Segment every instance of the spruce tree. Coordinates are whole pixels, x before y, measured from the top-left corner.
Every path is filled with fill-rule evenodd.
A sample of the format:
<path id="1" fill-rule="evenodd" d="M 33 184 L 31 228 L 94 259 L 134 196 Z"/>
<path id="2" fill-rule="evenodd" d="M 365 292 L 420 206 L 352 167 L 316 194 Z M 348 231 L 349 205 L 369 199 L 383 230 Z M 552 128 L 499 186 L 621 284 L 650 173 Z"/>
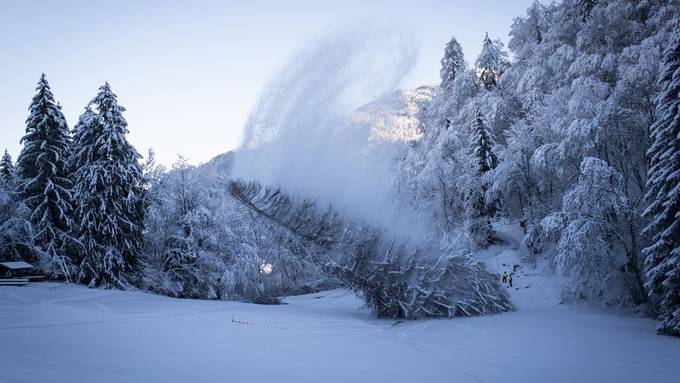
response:
<path id="1" fill-rule="evenodd" d="M 11 157 L 6 148 L 0 162 L 0 177 L 5 184 L 6 185 L 11 185 L 14 177 L 14 166 Z"/>
<path id="2" fill-rule="evenodd" d="M 503 51 L 503 43 L 499 40 L 492 41 L 489 37 L 487 32 L 484 39 L 482 50 L 476 61 L 476 65 L 479 72 L 479 80 L 482 86 L 488 90 L 493 89 L 498 83 L 498 81 L 506 65 L 508 65 L 507 58 L 507 52 Z"/>
<path id="3" fill-rule="evenodd" d="M 123 116 L 124 108 L 118 104 L 117 97 L 106 82 L 91 103 L 95 113 L 86 112 L 76 132 L 77 140 L 74 145 L 76 151 L 75 194 L 77 203 L 76 214 L 79 230 L 79 237 L 84 249 L 84 256 L 80 266 L 79 280 L 92 286 L 128 288 L 138 267 L 141 250 L 144 219 L 142 172 L 139 162 L 140 156 L 126 138 L 128 132 L 127 123 Z"/>
<path id="4" fill-rule="evenodd" d="M 76 148 L 77 147 L 77 143 L 80 139 L 81 135 L 91 127 L 93 121 L 96 116 L 96 114 L 91 108 L 89 104 L 79 118 L 78 122 L 74 127 L 72 131 L 73 144 L 73 148 L 71 154 L 73 158 L 77 158 L 78 154 L 79 154 Z"/>
<path id="5" fill-rule="evenodd" d="M 472 126 L 472 133 L 471 150 L 477 161 L 477 168 L 480 174 L 484 173 L 496 167 L 498 163 L 497 158 L 493 152 L 493 142 L 484 123 L 482 115 L 480 111 L 476 110 Z"/>
<path id="6" fill-rule="evenodd" d="M 89 105 L 85 109 L 84 113 L 80 116 L 78 121 L 71 132 L 72 138 L 70 152 L 70 176 L 75 186 L 76 169 L 83 164 L 87 163 L 91 158 L 92 153 L 88 152 L 92 147 L 85 147 L 85 150 L 81 150 L 82 136 L 84 132 L 88 132 L 91 128 L 96 115 Z"/>
<path id="7" fill-rule="evenodd" d="M 83 151 L 79 145 L 82 141 L 82 134 L 90 129 L 94 120 L 95 114 L 88 105 L 71 132 L 71 139 L 69 163 L 70 164 L 69 173 L 69 177 L 73 185 L 73 189 L 72 193 L 75 199 L 77 184 L 77 169 L 88 162 L 92 157 L 91 146 L 85 147 Z M 75 244 L 79 245 L 72 249 L 72 259 L 77 266 L 81 263 L 85 253 L 85 250 L 82 242 L 79 241 Z M 73 232 L 77 239 L 80 237 L 80 224 L 78 210 L 79 203 L 74 199 L 74 228 Z"/>
<path id="8" fill-rule="evenodd" d="M 460 45 L 454 36 L 447 44 L 445 49 L 444 56 L 441 61 L 442 66 L 440 72 L 441 80 L 441 87 L 446 90 L 451 89 L 456 76 L 465 70 L 464 56 Z"/>
<path id="9" fill-rule="evenodd" d="M 660 321 L 658 333 L 680 336 L 680 30 L 675 30 L 668 48 L 665 53 L 663 68 L 659 78 L 659 84 L 662 89 L 656 100 L 656 111 L 657 119 L 651 128 L 651 136 L 652 144 L 647 154 L 650 159 L 646 197 L 651 202 L 644 214 L 652 219 L 643 232 L 652 237 L 652 243 L 643 250 L 647 277 L 646 286 L 651 296 L 658 305 Z"/>
<path id="10" fill-rule="evenodd" d="M 72 226 L 71 183 L 68 177 L 68 167 L 69 131 L 60 106 L 56 103 L 44 73 L 39 80 L 35 95 L 29 108 L 30 114 L 26 122 L 26 134 L 21 141 L 24 146 L 17 160 L 16 173 L 16 195 L 18 202 L 26 206 L 31 213 L 29 221 L 33 227 L 35 247 L 38 249 L 41 266 L 52 276 L 69 279 L 72 272 L 72 263 L 66 251 L 74 240 L 71 234 Z"/>
<path id="11" fill-rule="evenodd" d="M 493 229 L 488 218 L 494 215 L 496 210 L 494 204 L 487 202 L 486 193 L 489 187 L 488 182 L 483 175 L 497 166 L 498 162 L 497 158 L 492 150 L 493 144 L 483 120 L 481 112 L 477 108 L 472 125 L 470 148 L 470 152 L 473 158 L 476 162 L 473 168 L 476 181 L 469 184 L 467 194 L 468 215 L 471 220 L 468 224 L 466 229 L 468 237 L 475 243 L 484 248 L 493 242 Z"/>

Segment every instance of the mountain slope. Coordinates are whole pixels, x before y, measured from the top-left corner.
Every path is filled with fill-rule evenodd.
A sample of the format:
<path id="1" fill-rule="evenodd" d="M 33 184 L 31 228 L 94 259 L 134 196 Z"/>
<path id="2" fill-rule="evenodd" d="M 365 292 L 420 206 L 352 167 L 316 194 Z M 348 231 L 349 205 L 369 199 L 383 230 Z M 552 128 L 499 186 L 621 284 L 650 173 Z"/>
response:
<path id="1" fill-rule="evenodd" d="M 422 132 L 418 115 L 425 104 L 431 101 L 435 88 L 431 86 L 422 86 L 415 89 L 399 90 L 383 98 L 362 106 L 348 116 L 348 120 L 350 124 L 369 126 L 371 130 L 369 141 L 374 142 L 382 141 L 405 142 L 418 139 L 422 136 Z"/>
<path id="2" fill-rule="evenodd" d="M 434 86 L 422 86 L 415 89 L 409 89 L 399 90 L 385 97 L 360 107 L 346 117 L 346 121 L 350 127 L 368 127 L 370 131 L 367 144 L 369 146 L 381 143 L 402 143 L 419 139 L 422 134 L 420 121 L 418 115 L 424 105 L 430 101 L 435 90 Z M 234 150 L 219 155 L 198 167 L 206 175 L 226 178 L 230 174 L 238 151 Z"/>

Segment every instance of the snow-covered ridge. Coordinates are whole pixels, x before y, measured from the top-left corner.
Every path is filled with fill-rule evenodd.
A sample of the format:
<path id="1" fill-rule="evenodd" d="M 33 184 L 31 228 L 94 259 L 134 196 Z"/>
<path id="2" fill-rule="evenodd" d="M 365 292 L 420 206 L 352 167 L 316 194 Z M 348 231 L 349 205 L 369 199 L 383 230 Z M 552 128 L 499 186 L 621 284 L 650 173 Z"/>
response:
<path id="1" fill-rule="evenodd" d="M 373 145 L 380 142 L 401 143 L 419 139 L 422 135 L 421 122 L 417 116 L 425 105 L 431 101 L 437 87 L 427 85 L 412 89 L 404 89 L 396 91 L 384 97 L 360 107 L 346 117 L 346 121 L 351 126 L 367 126 L 370 130 L 367 145 Z M 226 178 L 231 172 L 238 150 L 233 150 L 219 155 L 198 167 L 208 175 Z"/>
<path id="2" fill-rule="evenodd" d="M 233 167 L 236 151 L 232 150 L 218 155 L 214 157 L 206 163 L 200 165 L 199 169 L 207 175 L 217 177 L 226 177 L 230 174 Z"/>
<path id="3" fill-rule="evenodd" d="M 422 135 L 418 114 L 424 105 L 432 100 L 432 96 L 435 90 L 434 86 L 422 86 L 415 89 L 409 89 L 399 90 L 387 96 L 367 104 L 359 108 L 347 117 L 349 124 L 370 126 L 369 142 L 385 141 L 404 142 L 419 139 Z"/>

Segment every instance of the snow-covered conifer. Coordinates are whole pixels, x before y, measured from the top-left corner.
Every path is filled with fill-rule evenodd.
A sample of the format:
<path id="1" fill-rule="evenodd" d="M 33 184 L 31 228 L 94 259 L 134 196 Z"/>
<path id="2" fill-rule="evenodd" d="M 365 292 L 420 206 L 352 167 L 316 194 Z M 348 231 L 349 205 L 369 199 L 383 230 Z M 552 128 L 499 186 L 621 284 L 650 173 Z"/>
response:
<path id="1" fill-rule="evenodd" d="M 69 163 L 69 177 L 73 186 L 73 190 L 72 194 L 75 195 L 75 191 L 77 184 L 76 179 L 77 175 L 76 172 L 79 167 L 88 162 L 92 155 L 92 146 L 81 147 L 83 133 L 89 131 L 92 127 L 93 122 L 96 115 L 88 105 L 71 132 L 71 139 Z M 77 242 L 77 246 L 73 248 L 71 257 L 75 264 L 79 265 L 84 255 L 84 249 L 81 242 Z M 73 204 L 74 212 L 74 228 L 73 233 L 76 238 L 80 237 L 79 229 L 80 227 L 79 216 L 77 212 L 78 202 L 74 200 Z"/>
<path id="2" fill-rule="evenodd" d="M 84 248 L 84 257 L 80 266 L 79 280 L 93 286 L 129 287 L 137 268 L 143 243 L 142 234 L 144 223 L 144 213 L 142 179 L 142 171 L 139 162 L 140 156 L 126 138 L 128 132 L 127 123 L 123 116 L 124 108 L 118 104 L 117 97 L 106 82 L 91 103 L 95 113 L 91 114 L 87 112 L 81 120 L 83 124 L 76 130 L 77 140 L 74 145 L 77 151 L 75 197 L 77 203 L 76 214 L 78 225 L 79 238 Z"/>
<path id="3" fill-rule="evenodd" d="M 483 117 L 480 111 L 476 110 L 472 126 L 470 149 L 472 153 L 477 161 L 477 168 L 480 174 L 485 173 L 497 166 L 498 160 L 493 151 L 493 143 L 483 119 Z"/>
<path id="4" fill-rule="evenodd" d="M 449 90 L 453 85 L 455 78 L 463 72 L 466 68 L 462 48 L 454 36 L 450 39 L 445 48 L 444 56 L 441 61 L 440 78 L 441 76 L 441 87 L 446 90 Z"/>
<path id="5" fill-rule="evenodd" d="M 503 49 L 503 43 L 499 40 L 491 40 L 487 33 L 483 41 L 483 47 L 481 52 L 476 61 L 476 66 L 479 72 L 479 80 L 481 84 L 485 89 L 490 90 L 497 86 L 499 79 L 508 63 L 507 58 L 507 53 Z"/>
<path id="6" fill-rule="evenodd" d="M 30 221 L 33 226 L 35 245 L 40 251 L 41 266 L 51 275 L 69 279 L 72 272 L 72 263 L 67 251 L 73 240 L 71 233 L 72 228 L 71 183 L 68 177 L 68 167 L 69 131 L 60 106 L 56 103 L 44 73 L 39 80 L 35 95 L 29 108 L 30 114 L 26 122 L 26 135 L 21 139 L 24 146 L 17 160 L 17 179 L 16 194 L 19 202 L 31 210 Z"/>
<path id="7" fill-rule="evenodd" d="M 281 189 L 263 188 L 260 184 L 231 181 L 228 189 L 237 200 L 260 216 L 289 231 L 315 248 L 308 256 L 311 261 L 352 288 L 361 292 L 367 304 L 379 317 L 416 319 L 428 317 L 447 317 L 481 315 L 506 311 L 512 308 L 507 295 L 500 287 L 496 276 L 489 273 L 462 248 L 459 240 L 445 241 L 439 247 L 428 244 L 417 246 L 400 241 L 381 230 L 359 223 L 345 222 L 333 208 L 320 209 L 314 201 L 294 199 Z"/>
<path id="8" fill-rule="evenodd" d="M 497 157 L 493 152 L 493 143 L 485 125 L 481 112 L 477 108 L 472 125 L 469 147 L 470 159 L 475 162 L 464 186 L 467 217 L 467 226 L 466 231 L 469 239 L 481 247 L 487 247 L 493 240 L 493 230 L 490 223 L 489 218 L 495 214 L 495 204 L 488 201 L 486 196 L 489 184 L 485 174 L 495 168 L 498 163 Z"/>
<path id="9" fill-rule="evenodd" d="M 644 214 L 653 220 L 644 230 L 652 237 L 652 243 L 643 250 L 648 279 L 646 285 L 652 297 L 658 305 L 661 322 L 657 331 L 666 334 L 680 335 L 680 30 L 676 29 L 664 56 L 664 66 L 659 79 L 662 90 L 657 99 L 656 115 L 657 119 L 651 128 L 652 144 L 648 152 L 650 160 L 650 168 L 648 172 L 648 191 L 646 197 L 651 203 Z"/>
<path id="10" fill-rule="evenodd" d="M 6 148 L 0 162 L 0 177 L 5 184 L 9 186 L 12 182 L 14 177 L 14 165 L 11 157 Z"/>
<path id="11" fill-rule="evenodd" d="M 93 154 L 86 149 L 93 149 L 90 147 L 83 148 L 79 146 L 82 140 L 82 136 L 90 130 L 95 120 L 96 114 L 88 105 L 76 124 L 72 131 L 72 140 L 70 161 L 73 173 L 78 168 L 78 164 L 82 164 L 88 162 Z"/>

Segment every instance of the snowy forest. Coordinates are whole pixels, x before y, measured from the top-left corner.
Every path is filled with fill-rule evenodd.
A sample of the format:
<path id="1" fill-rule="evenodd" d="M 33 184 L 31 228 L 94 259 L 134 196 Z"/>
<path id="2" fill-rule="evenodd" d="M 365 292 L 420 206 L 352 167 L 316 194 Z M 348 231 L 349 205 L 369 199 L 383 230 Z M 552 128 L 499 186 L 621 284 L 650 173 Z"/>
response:
<path id="1" fill-rule="evenodd" d="M 481 55 L 466 58 L 455 36 L 441 50 L 440 83 L 386 95 L 337 119 L 369 125 L 367 136 L 355 152 L 386 159 L 382 164 L 391 177 L 374 177 L 385 191 L 386 217 L 361 216 L 350 202 L 318 196 L 297 187 L 305 178 L 284 182 L 245 171 L 261 153 L 276 153 L 276 144 L 251 147 L 268 115 L 251 115 L 252 138 L 241 147 L 196 167 L 180 156 L 169 169 L 156 163 L 152 149 L 143 156 L 128 140 L 125 101 L 117 98 L 114 84 L 103 83 L 77 121 L 67 122 L 59 102 L 59 89 L 52 89 L 45 75 L 40 76 L 30 105 L 20 153 L 14 160 L 5 149 L 0 165 L 0 261 L 24 261 L 36 265 L 49 278 L 97 288 L 149 292 L 169 297 L 279 304 L 282 297 L 343 287 L 356 291 L 376 318 L 411 319 L 467 317 L 513 311 L 513 301 L 499 276 L 478 257 L 491 247 L 508 242 L 498 225 L 513 225 L 522 232 L 518 250 L 523 263 L 534 265 L 559 281 L 561 303 L 581 302 L 594 307 L 656 318 L 658 334 L 680 336 L 680 3 L 673 0 L 566 0 L 548 4 L 538 1 L 512 23 L 508 46 L 492 35 L 479 36 Z M 397 119 L 377 116 L 397 97 L 413 108 L 395 107 L 402 126 L 376 127 L 376 121 L 394 125 Z M 324 105 L 295 100 L 288 108 Z M 303 118 L 291 115 L 278 122 L 296 124 Z M 355 146 L 337 138 L 338 145 Z"/>

